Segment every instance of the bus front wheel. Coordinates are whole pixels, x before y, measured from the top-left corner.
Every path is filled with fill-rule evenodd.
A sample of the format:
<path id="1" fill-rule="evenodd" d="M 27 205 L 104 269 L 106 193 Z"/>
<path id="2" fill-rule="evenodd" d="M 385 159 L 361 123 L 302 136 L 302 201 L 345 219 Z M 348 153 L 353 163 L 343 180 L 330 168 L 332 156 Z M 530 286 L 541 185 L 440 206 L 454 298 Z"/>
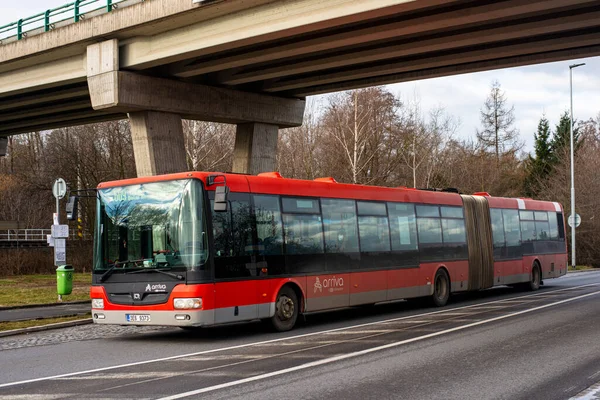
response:
<path id="1" fill-rule="evenodd" d="M 277 296 L 275 307 L 275 315 L 271 318 L 271 322 L 275 330 L 282 332 L 290 330 L 294 327 L 298 316 L 299 309 L 297 296 L 294 290 L 288 286 L 282 287 Z"/>
<path id="2" fill-rule="evenodd" d="M 446 305 L 448 301 L 450 293 L 450 281 L 448 275 L 445 270 L 439 269 L 436 273 L 434 280 L 434 291 L 432 297 L 432 301 L 434 305 L 438 307 L 442 307 Z"/>

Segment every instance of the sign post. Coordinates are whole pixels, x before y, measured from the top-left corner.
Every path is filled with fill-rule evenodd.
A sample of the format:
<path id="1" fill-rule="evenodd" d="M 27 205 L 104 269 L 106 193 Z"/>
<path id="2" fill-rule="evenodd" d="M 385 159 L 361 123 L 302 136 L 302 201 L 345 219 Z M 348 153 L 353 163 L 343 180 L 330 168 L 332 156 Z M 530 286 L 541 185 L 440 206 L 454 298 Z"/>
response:
<path id="1" fill-rule="evenodd" d="M 52 243 L 54 247 L 54 265 L 58 267 L 58 266 L 66 264 L 66 238 L 68 238 L 68 225 L 60 225 L 60 214 L 59 201 L 66 195 L 67 187 L 66 183 L 63 178 L 59 178 L 54 182 L 52 190 L 53 194 L 56 199 L 56 212 L 53 217 L 53 223 L 51 233 Z M 59 293 L 58 300 L 62 302 L 62 297 Z"/>

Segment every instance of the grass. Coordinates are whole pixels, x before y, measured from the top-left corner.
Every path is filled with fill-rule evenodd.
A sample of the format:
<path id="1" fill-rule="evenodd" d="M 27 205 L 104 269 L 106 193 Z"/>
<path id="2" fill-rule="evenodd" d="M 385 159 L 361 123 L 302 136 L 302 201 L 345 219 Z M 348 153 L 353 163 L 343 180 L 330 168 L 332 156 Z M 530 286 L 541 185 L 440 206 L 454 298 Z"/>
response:
<path id="1" fill-rule="evenodd" d="M 570 267 L 567 269 L 570 271 L 582 271 L 595 270 L 595 268 L 590 266 L 582 265 L 578 265 L 574 268 Z"/>
<path id="2" fill-rule="evenodd" d="M 4 331 L 18 329 L 26 328 L 36 326 L 41 326 L 55 323 L 72 321 L 90 318 L 91 314 L 85 314 L 87 315 L 82 315 L 66 317 L 52 318 L 32 320 L 27 321 L 5 322 L 0 322 L 0 331 Z"/>
<path id="3" fill-rule="evenodd" d="M 21 276 L 13 276 L 0 278 L 0 307 L 42 304 L 57 303 L 56 275 L 23 275 Z M 62 296 L 63 302 L 89 300 L 89 289 L 91 285 L 91 273 L 73 273 L 73 290 L 71 294 Z"/>

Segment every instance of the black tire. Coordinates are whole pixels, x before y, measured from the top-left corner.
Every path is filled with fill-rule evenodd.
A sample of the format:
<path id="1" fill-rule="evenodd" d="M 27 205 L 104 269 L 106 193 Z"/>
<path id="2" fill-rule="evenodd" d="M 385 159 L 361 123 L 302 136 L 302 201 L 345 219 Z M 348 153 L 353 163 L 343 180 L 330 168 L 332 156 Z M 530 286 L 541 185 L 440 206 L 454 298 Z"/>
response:
<path id="1" fill-rule="evenodd" d="M 434 288 L 434 292 L 431 298 L 432 304 L 438 307 L 442 307 L 446 305 L 448 301 L 450 294 L 450 280 L 448 275 L 445 270 L 439 269 L 436 273 L 433 283 Z"/>
<path id="2" fill-rule="evenodd" d="M 535 291 L 539 289 L 541 282 L 541 269 L 538 263 L 537 262 L 533 265 L 530 278 L 530 282 L 526 285 L 527 289 L 531 291 Z"/>
<path id="3" fill-rule="evenodd" d="M 284 286 L 278 293 L 275 306 L 275 314 L 271 319 L 271 324 L 276 331 L 282 332 L 291 330 L 295 326 L 299 312 L 298 298 L 294 290 L 288 286 Z"/>

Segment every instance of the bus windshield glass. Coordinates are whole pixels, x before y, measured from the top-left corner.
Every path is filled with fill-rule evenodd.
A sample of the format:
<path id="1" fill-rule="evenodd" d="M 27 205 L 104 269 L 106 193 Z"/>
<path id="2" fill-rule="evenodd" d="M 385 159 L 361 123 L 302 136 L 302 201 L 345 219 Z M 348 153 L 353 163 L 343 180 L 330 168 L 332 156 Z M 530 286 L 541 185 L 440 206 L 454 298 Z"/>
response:
<path id="1" fill-rule="evenodd" d="M 205 223 L 203 215 L 202 185 L 199 180 L 182 180 L 148 183 L 103 189 L 98 190 L 97 222 L 95 240 L 95 270 L 105 270 L 117 266 L 124 269 L 147 268 L 164 268 L 186 270 L 196 270 L 202 268 L 208 257 L 208 250 Z"/>

